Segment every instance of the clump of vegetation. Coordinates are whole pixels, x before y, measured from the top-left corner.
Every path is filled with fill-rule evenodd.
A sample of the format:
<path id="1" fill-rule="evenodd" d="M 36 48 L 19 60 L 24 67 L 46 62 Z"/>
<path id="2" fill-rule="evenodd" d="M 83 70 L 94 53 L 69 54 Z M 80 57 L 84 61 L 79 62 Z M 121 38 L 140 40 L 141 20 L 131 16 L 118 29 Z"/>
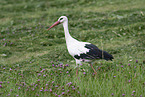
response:
<path id="1" fill-rule="evenodd" d="M 19 68 L 19 66 L 18 66 L 14 68 L 2 67 L 3 69 L 3 78 L 1 82 L 0 81 L 1 95 L 4 96 L 21 96 L 19 97 L 26 96 L 55 96 L 62 97 L 75 96 L 79 97 L 90 96 L 98 96 L 100 95 L 105 96 L 110 95 L 114 96 L 123 95 L 121 96 L 129 95 L 131 96 L 144 95 L 143 90 L 137 90 L 141 88 L 140 87 L 144 88 L 145 83 L 144 81 L 145 79 L 140 76 L 141 75 L 144 68 L 143 64 L 140 64 L 137 59 L 136 62 L 131 64 L 129 62 L 128 65 L 120 64 L 116 64 L 116 68 L 115 66 L 110 66 L 106 67 L 105 64 L 101 64 L 97 69 L 97 73 L 99 74 L 95 75 L 91 70 L 91 66 L 89 70 L 88 71 L 88 66 L 83 65 L 79 70 L 79 74 L 77 77 L 75 74 L 75 70 L 70 66 L 68 64 L 64 65 L 65 64 L 52 63 L 46 68 L 42 68 L 41 66 L 37 69 L 32 71 L 30 68 L 24 70 Z"/>

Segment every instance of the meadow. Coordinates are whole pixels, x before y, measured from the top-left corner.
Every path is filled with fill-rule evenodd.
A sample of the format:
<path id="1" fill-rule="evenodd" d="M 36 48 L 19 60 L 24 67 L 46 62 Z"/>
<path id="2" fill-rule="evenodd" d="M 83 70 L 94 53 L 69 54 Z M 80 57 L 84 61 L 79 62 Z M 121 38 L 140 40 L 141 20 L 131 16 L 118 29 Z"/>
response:
<path id="1" fill-rule="evenodd" d="M 13 97 L 85 97 L 133 97 L 145 97 L 145 5 L 145 0 L 0 0 L 0 97 L 4 97 L 8 96 Z M 69 31 L 72 36 L 80 41 L 89 42 L 106 51 L 113 55 L 113 61 L 96 60 L 93 65 L 97 72 L 96 76 L 88 63 L 84 63 L 80 67 L 78 76 L 76 76 L 75 61 L 69 54 L 66 47 L 63 28 L 61 24 L 47 32 L 47 28 L 57 21 L 58 18 L 63 15 L 68 17 L 69 21 Z"/>

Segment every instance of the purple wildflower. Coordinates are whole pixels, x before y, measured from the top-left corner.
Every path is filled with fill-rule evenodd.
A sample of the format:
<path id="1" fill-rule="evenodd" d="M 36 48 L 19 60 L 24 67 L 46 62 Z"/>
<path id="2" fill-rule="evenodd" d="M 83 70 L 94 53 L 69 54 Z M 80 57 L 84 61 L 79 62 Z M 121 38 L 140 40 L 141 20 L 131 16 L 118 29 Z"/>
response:
<path id="1" fill-rule="evenodd" d="M 134 90 L 133 93 L 135 92 Z"/>
<path id="2" fill-rule="evenodd" d="M 68 71 L 65 73 L 70 73 Z"/>
<path id="3" fill-rule="evenodd" d="M 46 91 L 48 91 L 48 89 L 43 90 Z"/>
<path id="4" fill-rule="evenodd" d="M 6 95 L 9 96 L 10 96 L 10 94 Z"/>
<path id="5" fill-rule="evenodd" d="M 49 89 L 50 92 L 52 92 L 52 89 Z"/>
<path id="6" fill-rule="evenodd" d="M 35 84 L 35 88 L 37 85 L 39 84 Z"/>
<path id="7" fill-rule="evenodd" d="M 130 84 L 131 80 L 131 79 L 129 79 L 128 81 Z"/>
<path id="8" fill-rule="evenodd" d="M 70 82 L 65 85 L 69 85 L 69 86 L 73 83 L 71 82 Z"/>
<path id="9" fill-rule="evenodd" d="M 6 43 L 2 46 L 6 46 L 8 44 Z"/>
<path id="10" fill-rule="evenodd" d="M 114 77 L 116 77 L 115 75 Z"/>
<path id="11" fill-rule="evenodd" d="M 114 96 L 114 93 L 110 94 L 113 96 Z"/>
<path id="12" fill-rule="evenodd" d="M 64 66 L 68 67 L 70 65 L 67 64 Z"/>
<path id="13" fill-rule="evenodd" d="M 52 64 L 53 67 L 56 65 Z"/>
<path id="14" fill-rule="evenodd" d="M 20 89 L 20 87 L 17 88 Z"/>
<path id="15" fill-rule="evenodd" d="M 39 81 L 40 81 L 40 79 L 36 80 Z"/>
<path id="16" fill-rule="evenodd" d="M 139 96 L 142 97 L 142 95 Z"/>
<path id="17" fill-rule="evenodd" d="M 54 81 L 51 82 L 54 83 Z"/>
<path id="18" fill-rule="evenodd" d="M 130 64 L 129 62 L 128 66 L 132 65 Z"/>
<path id="19" fill-rule="evenodd" d="M 65 92 L 62 92 L 62 94 L 63 96 Z"/>
<path id="20" fill-rule="evenodd" d="M 133 96 L 134 96 L 134 94 L 130 94 Z"/>
<path id="21" fill-rule="evenodd" d="M 0 82 L 1 85 L 3 83 L 1 82 Z"/>
<path id="22" fill-rule="evenodd" d="M 48 84 L 45 85 L 48 86 Z"/>
<path id="23" fill-rule="evenodd" d="M 9 70 L 12 71 L 11 67 Z"/>
<path id="24" fill-rule="evenodd" d="M 42 74 L 38 73 L 38 77 L 39 76 Z"/>
<path id="25" fill-rule="evenodd" d="M 59 64 L 59 67 L 63 67 L 63 64 Z"/>
<path id="26" fill-rule="evenodd" d="M 42 91 L 41 89 L 40 91 Z"/>
<path id="27" fill-rule="evenodd" d="M 123 65 L 120 66 L 123 67 Z"/>
<path id="28" fill-rule="evenodd" d="M 69 82 L 70 86 L 72 83 L 73 82 Z"/>
<path id="29" fill-rule="evenodd" d="M 2 88 L 2 85 L 0 85 L 0 88 Z"/>
<path id="30" fill-rule="evenodd" d="M 3 68 L 4 70 L 6 69 L 4 68 Z"/>
<path id="31" fill-rule="evenodd" d="M 138 60 L 136 60 L 136 63 L 138 63 Z"/>
<path id="32" fill-rule="evenodd" d="M 47 75 L 42 75 L 45 77 Z"/>
<path id="33" fill-rule="evenodd" d="M 83 74 L 86 74 L 86 72 L 83 72 Z"/>
<path id="34" fill-rule="evenodd" d="M 122 94 L 122 96 L 125 96 L 125 94 Z"/>
<path id="35" fill-rule="evenodd" d="M 66 91 L 69 92 L 69 90 Z"/>
<path id="36" fill-rule="evenodd" d="M 60 95 L 58 95 L 58 97 L 62 96 Z"/>
<path id="37" fill-rule="evenodd" d="M 15 95 L 18 97 L 20 95 Z"/>
<path id="38" fill-rule="evenodd" d="M 11 92 L 13 89 L 10 89 Z"/>

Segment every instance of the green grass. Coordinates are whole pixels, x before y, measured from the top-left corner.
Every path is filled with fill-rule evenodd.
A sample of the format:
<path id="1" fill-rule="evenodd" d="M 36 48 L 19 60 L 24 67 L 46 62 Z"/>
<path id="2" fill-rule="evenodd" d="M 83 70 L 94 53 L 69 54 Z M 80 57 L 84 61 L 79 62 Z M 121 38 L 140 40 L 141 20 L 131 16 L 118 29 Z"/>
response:
<path id="1" fill-rule="evenodd" d="M 114 97 L 121 97 L 124 93 L 126 97 L 130 97 L 134 95 L 134 97 L 145 96 L 145 33 L 145 0 L 104 0 L 106 1 L 99 0 L 95 1 L 95 0 L 47 0 L 0 0 L 0 96 L 4 97 L 8 95 L 11 97 L 15 97 L 19 94 L 19 97 L 34 97 L 38 96 L 42 97 L 49 96 L 56 96 L 67 97 L 71 96 L 76 97 L 111 97 L 113 92 Z M 86 62 L 80 67 L 78 76 L 76 76 L 75 63 L 74 59 L 68 53 L 65 43 L 64 34 L 62 25 L 57 26 L 49 31 L 47 31 L 48 26 L 50 26 L 62 15 L 68 16 L 69 22 L 69 26 L 70 34 L 75 38 L 81 41 L 85 41 L 90 42 L 96 45 L 100 48 L 108 52 L 114 56 L 114 60 L 110 61 L 98 60 L 93 64 L 95 69 L 97 69 L 97 75 L 94 75 L 90 66 Z M 73 84 L 68 85 L 71 81 Z M 64 65 L 69 64 L 69 67 Z M 58 65 L 61 67 L 54 67 Z"/>

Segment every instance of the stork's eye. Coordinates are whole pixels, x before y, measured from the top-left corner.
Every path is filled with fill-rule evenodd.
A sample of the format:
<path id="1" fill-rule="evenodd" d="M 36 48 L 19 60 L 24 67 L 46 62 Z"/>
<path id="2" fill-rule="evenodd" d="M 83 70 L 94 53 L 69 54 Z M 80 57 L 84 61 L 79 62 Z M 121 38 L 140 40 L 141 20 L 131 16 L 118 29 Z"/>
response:
<path id="1" fill-rule="evenodd" d="M 61 21 L 63 18 L 60 18 Z"/>

